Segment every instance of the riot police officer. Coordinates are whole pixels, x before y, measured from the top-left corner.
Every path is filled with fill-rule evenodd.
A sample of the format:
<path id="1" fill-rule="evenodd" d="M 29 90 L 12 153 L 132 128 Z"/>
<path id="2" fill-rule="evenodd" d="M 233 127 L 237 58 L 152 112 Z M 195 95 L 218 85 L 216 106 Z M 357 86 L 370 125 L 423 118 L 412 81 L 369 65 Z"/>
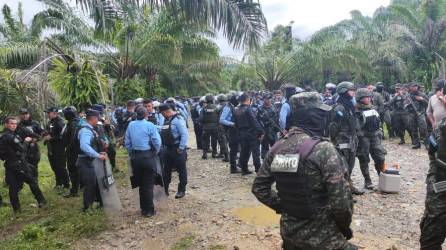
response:
<path id="1" fill-rule="evenodd" d="M 33 120 L 28 110 L 23 107 L 20 111 L 20 121 L 17 128 L 17 132 L 23 140 L 28 136 L 32 137 L 33 141 L 28 144 L 29 148 L 27 150 L 27 160 L 34 168 L 36 178 L 38 175 L 38 164 L 40 160 L 40 154 L 39 145 L 37 142 L 42 134 L 43 130 L 39 123 L 37 121 Z"/>
<path id="2" fill-rule="evenodd" d="M 247 94 L 243 94 L 239 97 L 240 105 L 235 110 L 235 115 L 234 119 L 235 127 L 238 132 L 240 147 L 241 147 L 239 163 L 242 170 L 242 175 L 247 175 L 252 173 L 248 168 L 248 162 L 251 155 L 252 154 L 253 161 L 256 172 L 257 172 L 261 165 L 260 158 L 260 142 L 263 138 L 264 134 L 263 130 L 250 106 L 251 104 L 251 98 Z"/>
<path id="3" fill-rule="evenodd" d="M 229 101 L 223 109 L 219 120 L 220 124 L 224 127 L 228 140 L 229 149 L 229 153 L 230 173 L 235 174 L 242 172 L 237 168 L 237 156 L 239 149 L 239 141 L 238 134 L 237 130 L 235 126 L 235 109 L 238 105 L 238 101 L 237 94 L 234 93 L 230 96 Z"/>
<path id="4" fill-rule="evenodd" d="M 130 123 L 126 132 L 125 141 L 125 145 L 130 157 L 133 174 L 136 183 L 139 187 L 140 204 L 141 214 L 145 217 L 152 217 L 155 213 L 155 209 L 153 201 L 153 189 L 155 178 L 155 158 L 160 149 L 161 143 L 161 139 L 156 126 L 152 123 L 147 121 L 148 113 L 147 108 L 143 107 L 137 107 L 136 110 L 137 116 L 137 120 Z"/>
<path id="5" fill-rule="evenodd" d="M 204 104 L 205 99 L 203 98 L 198 98 L 197 102 L 196 102 L 192 105 L 191 112 L 191 117 L 193 122 L 194 132 L 195 133 L 197 149 L 201 150 L 203 149 L 202 144 L 202 127 L 201 123 L 199 119 L 201 110 Z"/>
<path id="6" fill-rule="evenodd" d="M 65 144 L 66 149 L 67 163 L 67 167 L 71 182 L 71 188 L 69 193 L 65 195 L 66 198 L 73 197 L 77 197 L 80 185 L 79 170 L 76 165 L 77 158 L 80 151 L 77 136 L 77 134 L 82 126 L 85 125 L 79 117 L 76 108 L 72 106 L 68 106 L 63 109 L 64 116 L 67 121 L 65 128 L 64 128 L 62 137 Z"/>
<path id="7" fill-rule="evenodd" d="M 169 195 L 169 187 L 171 180 L 172 169 L 176 169 L 179 174 L 179 182 L 177 192 L 174 198 L 183 198 L 186 192 L 187 178 L 187 169 L 186 165 L 187 157 L 188 133 L 185 120 L 175 112 L 170 104 L 161 104 L 159 110 L 165 118 L 165 122 L 161 130 L 161 134 L 163 149 L 162 155 L 164 167 L 164 186 L 166 195 Z"/>
<path id="8" fill-rule="evenodd" d="M 205 98 L 205 104 L 202 110 L 201 110 L 199 119 L 202 125 L 203 131 L 202 139 L 203 141 L 203 152 L 202 159 L 207 159 L 207 154 L 210 149 L 210 143 L 212 147 L 212 158 L 217 158 L 218 127 L 219 121 L 219 112 L 216 105 L 214 103 L 214 95 L 208 94 Z"/>
<path id="9" fill-rule="evenodd" d="M 105 161 L 106 159 L 106 154 L 103 150 L 103 146 L 98 134 L 95 129 L 99 120 L 100 115 L 98 111 L 90 109 L 86 111 L 86 120 L 87 124 L 81 128 L 78 135 L 80 150 L 76 164 L 79 169 L 82 183 L 84 187 L 83 200 L 83 212 L 87 211 L 92 206 L 95 201 L 98 201 L 102 206 L 102 201 L 101 199 L 93 162 L 95 158 Z"/>
<path id="10" fill-rule="evenodd" d="M 276 122 L 278 117 L 278 116 L 272 104 L 272 95 L 268 93 L 263 96 L 263 105 L 259 107 L 257 116 L 264 130 L 265 135 L 261 143 L 261 158 L 264 159 L 269 148 L 273 146 L 277 139 L 277 133 L 281 131 Z"/>
<path id="11" fill-rule="evenodd" d="M 5 161 L 4 165 L 5 169 L 5 174 L 7 185 L 8 183 L 10 201 L 14 211 L 19 213 L 21 208 L 18 194 L 23 187 L 23 183 L 27 183 L 34 197 L 38 203 L 39 207 L 45 206 L 47 203 L 38 185 L 37 179 L 32 169 L 33 168 L 27 161 L 26 152 L 27 146 L 26 144 L 30 143 L 34 140 L 30 137 L 25 137 L 23 140 L 17 133 L 17 120 L 13 117 L 6 117 L 4 125 L 4 129 L 0 137 L 0 158 Z"/>
<path id="12" fill-rule="evenodd" d="M 355 114 L 355 106 L 356 102 L 354 97 L 356 89 L 354 84 L 350 82 L 341 82 L 337 87 L 336 91 L 339 96 L 333 110 L 333 120 L 330 125 L 330 136 L 333 143 L 344 158 L 347 163 L 349 176 L 350 176 L 354 168 L 358 143 L 357 131 L 358 127 L 357 120 Z M 350 178 L 352 193 L 359 195 L 364 194 L 364 192 L 357 189 L 353 186 Z"/>
<path id="13" fill-rule="evenodd" d="M 66 158 L 65 147 L 64 143 L 62 139 L 62 131 L 65 125 L 63 119 L 59 116 L 57 108 L 53 107 L 47 109 L 47 114 L 50 120 L 46 128 L 46 134 L 43 139 L 47 146 L 48 154 L 48 159 L 51 167 L 55 174 L 56 184 L 56 188 L 69 188 L 69 179 L 67 170 L 66 165 Z"/>
<path id="14" fill-rule="evenodd" d="M 219 122 L 217 127 L 218 137 L 218 141 L 217 139 L 220 149 L 220 153 L 218 157 L 223 158 L 222 161 L 225 162 L 229 162 L 228 145 L 227 138 L 224 127 Z M 218 105 L 217 103 L 218 121 L 220 117 L 224 107 L 225 107 L 228 100 L 227 96 L 223 94 L 221 94 L 217 96 Z"/>

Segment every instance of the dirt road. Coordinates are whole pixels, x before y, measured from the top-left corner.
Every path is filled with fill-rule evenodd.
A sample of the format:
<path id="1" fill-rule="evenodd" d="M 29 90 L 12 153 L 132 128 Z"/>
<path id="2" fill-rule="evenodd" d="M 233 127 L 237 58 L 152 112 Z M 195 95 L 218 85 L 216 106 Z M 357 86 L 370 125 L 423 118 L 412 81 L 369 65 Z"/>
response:
<path id="1" fill-rule="evenodd" d="M 158 192 L 157 215 L 150 219 L 144 219 L 140 216 L 137 191 L 129 188 L 127 183 L 122 184 L 119 192 L 124 207 L 123 212 L 110 216 L 111 229 L 94 238 L 80 241 L 73 247 L 81 249 L 151 249 L 155 250 L 172 249 L 280 249 L 279 218 L 275 213 L 261 205 L 250 192 L 254 176 L 230 175 L 228 166 L 219 159 L 200 160 L 201 152 L 191 148 L 188 161 L 189 181 L 187 195 L 184 199 L 174 200 L 175 189 L 171 189 L 171 196 L 165 199 Z M 418 249 L 419 222 L 423 212 L 425 189 L 424 181 L 428 166 L 427 153 L 423 150 L 411 150 L 409 145 L 399 146 L 394 142 L 388 142 L 384 143 L 388 152 L 387 159 L 388 164 L 397 163 L 401 164 L 402 186 L 402 193 L 394 195 L 386 195 L 376 192 L 357 197 L 353 223 L 354 237 L 352 241 L 364 249 L 389 249 L 393 247 L 400 249 Z M 362 178 L 357 165 L 354 172 L 354 182 L 359 187 L 363 186 Z M 177 178 L 176 174 L 171 187 L 176 188 Z M 377 175 L 371 171 L 375 183 L 377 183 Z"/>

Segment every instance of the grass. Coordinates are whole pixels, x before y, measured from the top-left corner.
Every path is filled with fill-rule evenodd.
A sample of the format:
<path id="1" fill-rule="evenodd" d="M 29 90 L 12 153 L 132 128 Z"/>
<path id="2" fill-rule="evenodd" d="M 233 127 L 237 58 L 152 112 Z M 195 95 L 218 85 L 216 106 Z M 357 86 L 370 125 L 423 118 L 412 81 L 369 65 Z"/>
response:
<path id="1" fill-rule="evenodd" d="M 195 238 L 195 236 L 191 235 L 186 237 L 185 237 L 181 239 L 176 243 L 175 243 L 171 249 L 172 250 L 186 250 L 191 248 L 194 242 Z"/>
<path id="2" fill-rule="evenodd" d="M 15 215 L 10 206 L 6 206 L 0 207 L 0 246 L 0 250 L 27 249 L 64 249 L 71 248 L 72 243 L 78 239 L 91 237 L 107 229 L 107 218 L 102 210 L 93 210 L 88 213 L 82 213 L 82 197 L 73 198 L 67 199 L 63 197 L 53 189 L 55 184 L 54 175 L 49 165 L 45 147 L 41 147 L 42 155 L 39 167 L 39 184 L 48 202 L 48 207 L 43 209 L 39 209 L 26 183 L 19 195 L 22 209 L 20 214 Z M 0 165 L 0 193 L 5 201 L 9 201 L 8 191 L 7 187 L 3 184 L 4 176 L 4 167 Z M 124 151 L 118 151 L 117 163 L 123 170 L 126 165 Z M 127 183 L 119 180 L 124 178 L 125 174 L 121 172 L 120 174 L 114 175 L 118 183 Z"/>

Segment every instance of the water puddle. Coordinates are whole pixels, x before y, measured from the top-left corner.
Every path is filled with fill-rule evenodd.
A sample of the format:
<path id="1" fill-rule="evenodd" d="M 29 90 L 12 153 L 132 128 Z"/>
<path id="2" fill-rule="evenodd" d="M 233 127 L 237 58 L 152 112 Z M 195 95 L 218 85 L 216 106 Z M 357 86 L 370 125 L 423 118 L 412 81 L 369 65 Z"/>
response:
<path id="1" fill-rule="evenodd" d="M 234 215 L 235 215 L 243 221 L 247 223 L 259 226 L 279 226 L 280 216 L 281 215 L 276 214 L 276 212 L 269 208 L 265 206 L 259 206 L 255 207 L 246 207 L 238 208 L 233 211 Z"/>

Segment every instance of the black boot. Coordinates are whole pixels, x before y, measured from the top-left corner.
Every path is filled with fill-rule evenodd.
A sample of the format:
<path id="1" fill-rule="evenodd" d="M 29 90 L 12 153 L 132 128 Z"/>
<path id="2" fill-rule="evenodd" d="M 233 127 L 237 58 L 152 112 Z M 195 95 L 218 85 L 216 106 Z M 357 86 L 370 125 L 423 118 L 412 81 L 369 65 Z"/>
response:
<path id="1" fill-rule="evenodd" d="M 212 158 L 215 158 L 213 159 L 218 158 L 219 158 L 218 154 L 216 153 L 218 152 L 212 152 Z"/>
<path id="2" fill-rule="evenodd" d="M 404 139 L 400 139 L 400 142 L 397 144 L 402 145 L 406 144 L 405 143 L 405 140 Z"/>
<path id="3" fill-rule="evenodd" d="M 419 143 L 417 143 L 413 145 L 412 148 L 413 149 L 420 149 L 421 148 L 421 144 Z"/>
<path id="4" fill-rule="evenodd" d="M 204 159 L 204 160 L 208 158 L 207 156 L 207 152 L 205 151 L 203 151 L 202 159 Z"/>
<path id="5" fill-rule="evenodd" d="M 178 191 L 175 196 L 176 199 L 179 199 L 184 197 L 185 195 L 185 191 Z"/>
<path id="6" fill-rule="evenodd" d="M 223 158 L 222 161 L 225 162 L 229 162 L 229 157 L 228 153 L 225 153 Z"/>

